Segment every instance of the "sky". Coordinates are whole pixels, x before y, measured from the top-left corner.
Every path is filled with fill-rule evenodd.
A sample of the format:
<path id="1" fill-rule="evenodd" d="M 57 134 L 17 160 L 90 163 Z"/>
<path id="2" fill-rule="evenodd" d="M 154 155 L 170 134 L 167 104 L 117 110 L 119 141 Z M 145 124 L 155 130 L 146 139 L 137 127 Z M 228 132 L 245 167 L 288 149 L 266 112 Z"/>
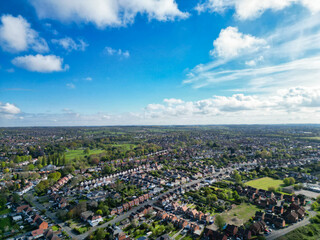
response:
<path id="1" fill-rule="evenodd" d="M 0 2 L 0 126 L 67 126 L 218 124 L 263 124 L 320 123 L 320 0 L 130 0 L 11 0 Z"/>

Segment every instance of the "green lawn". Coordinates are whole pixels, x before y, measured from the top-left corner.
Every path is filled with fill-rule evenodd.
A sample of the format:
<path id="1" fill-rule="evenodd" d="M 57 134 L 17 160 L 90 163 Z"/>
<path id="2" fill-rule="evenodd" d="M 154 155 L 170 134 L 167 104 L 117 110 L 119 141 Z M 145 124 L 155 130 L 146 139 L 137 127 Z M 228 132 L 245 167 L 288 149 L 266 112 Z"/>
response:
<path id="1" fill-rule="evenodd" d="M 301 137 L 301 139 L 308 140 L 320 141 L 320 137 Z"/>
<path id="2" fill-rule="evenodd" d="M 225 220 L 227 223 L 232 224 L 239 226 L 243 224 L 249 220 L 252 216 L 254 216 L 256 211 L 259 211 L 259 208 L 257 206 L 245 203 L 242 204 L 227 212 L 220 214 Z"/>
<path id="3" fill-rule="evenodd" d="M 68 150 L 66 153 L 66 159 L 69 160 L 73 159 L 77 157 L 83 157 L 87 155 L 85 153 L 84 155 L 84 150 L 82 149 L 77 149 L 75 150 Z M 104 152 L 104 150 L 96 149 L 92 150 L 90 150 L 88 155 L 96 154 L 100 154 L 100 153 Z"/>
<path id="4" fill-rule="evenodd" d="M 57 226 L 52 226 L 52 231 L 58 231 L 59 229 L 59 227 Z"/>
<path id="5" fill-rule="evenodd" d="M 128 151 L 136 147 L 136 145 L 134 144 L 114 144 L 111 146 L 117 147 L 121 147 L 124 151 Z"/>
<path id="6" fill-rule="evenodd" d="M 276 180 L 269 177 L 265 177 L 263 178 L 262 178 L 254 180 L 247 182 L 246 181 L 246 185 L 256 188 L 266 190 L 268 190 L 269 187 L 275 187 L 276 189 L 282 185 L 283 184 L 283 180 Z"/>

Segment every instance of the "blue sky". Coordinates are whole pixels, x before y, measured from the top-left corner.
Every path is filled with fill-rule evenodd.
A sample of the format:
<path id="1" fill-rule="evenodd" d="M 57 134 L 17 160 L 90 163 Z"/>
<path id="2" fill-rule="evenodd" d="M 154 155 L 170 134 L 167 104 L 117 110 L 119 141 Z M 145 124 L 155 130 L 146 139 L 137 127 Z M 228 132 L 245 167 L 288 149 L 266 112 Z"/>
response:
<path id="1" fill-rule="evenodd" d="M 13 0 L 9 2 L 0 2 L 0 126 L 121 125 L 166 124 L 307 123 L 320 123 L 320 2 L 309 0 L 260 1 L 256 0 L 206 0 L 200 1 L 148 0 L 90 0 L 35 0 L 23 1 Z"/>

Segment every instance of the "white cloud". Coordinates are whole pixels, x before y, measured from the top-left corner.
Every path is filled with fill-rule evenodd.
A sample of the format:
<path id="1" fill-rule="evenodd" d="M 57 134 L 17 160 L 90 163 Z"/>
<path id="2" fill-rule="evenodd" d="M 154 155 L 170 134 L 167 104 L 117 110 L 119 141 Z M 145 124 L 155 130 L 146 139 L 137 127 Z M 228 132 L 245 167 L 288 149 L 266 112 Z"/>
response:
<path id="1" fill-rule="evenodd" d="M 87 81 L 92 81 L 93 80 L 92 77 L 87 77 L 83 79 Z"/>
<path id="2" fill-rule="evenodd" d="M 226 51 L 214 49 L 217 57 L 212 61 L 205 64 L 199 64 L 187 73 L 187 77 L 183 82 L 191 85 L 196 88 L 208 87 L 218 84 L 216 83 L 230 82 L 229 86 L 234 90 L 234 84 L 241 84 L 242 90 L 259 92 L 270 91 L 280 88 L 294 87 L 302 83 L 307 87 L 313 86 L 318 87 L 320 84 L 319 80 L 320 76 L 320 61 L 320 25 L 318 20 L 320 16 L 319 14 L 306 17 L 300 21 L 288 22 L 286 26 L 280 26 L 260 37 L 251 37 L 265 41 L 264 45 L 260 47 L 254 47 L 250 50 L 241 50 L 245 44 L 240 44 L 240 50 L 235 46 L 238 44 L 224 44 L 221 40 L 221 48 Z M 244 41 L 241 37 L 239 42 Z"/>
<path id="3" fill-rule="evenodd" d="M 1 17 L 0 34 L 0 45 L 4 51 L 13 52 L 18 52 L 25 51 L 31 49 L 37 52 L 46 52 L 49 50 L 48 46 L 46 42 L 43 38 L 39 37 L 39 35 L 36 31 L 32 29 L 30 24 L 21 16 L 15 17 L 11 15 L 4 15 Z"/>
<path id="4" fill-rule="evenodd" d="M 245 64 L 251 67 L 254 67 L 255 66 L 260 62 L 264 60 L 264 57 L 262 56 L 259 57 L 245 62 Z"/>
<path id="5" fill-rule="evenodd" d="M 76 86 L 72 83 L 68 83 L 66 84 L 67 88 L 74 89 Z"/>
<path id="6" fill-rule="evenodd" d="M 210 51 L 210 55 L 215 55 L 219 57 L 226 58 L 233 58 L 245 53 L 247 54 L 255 52 L 264 47 L 267 47 L 267 42 L 263 39 L 257 38 L 248 34 L 244 34 L 238 31 L 238 28 L 234 27 L 229 27 L 225 29 L 222 29 L 220 33 L 218 38 L 213 42 L 214 49 Z"/>
<path id="7" fill-rule="evenodd" d="M 175 0 L 89 0 L 91 1 L 83 0 L 31 0 L 32 5 L 35 7 L 37 13 L 40 18 L 47 18 L 56 19 L 62 21 L 73 21 L 78 22 L 93 23 L 100 28 L 108 26 L 122 26 L 133 22 L 137 14 L 146 14 L 149 20 L 154 19 L 161 21 L 173 20 L 176 18 L 187 18 L 188 14 L 179 10 Z"/>
<path id="8" fill-rule="evenodd" d="M 11 103 L 4 103 L 0 102 L 0 119 L 12 119 L 18 114 L 21 112 L 19 108 L 13 104 Z"/>
<path id="9" fill-rule="evenodd" d="M 129 51 L 125 50 L 125 51 L 121 49 L 114 49 L 110 47 L 107 46 L 106 48 L 105 46 L 104 53 L 110 56 L 116 55 L 119 56 L 123 57 L 128 58 L 130 55 Z"/>
<path id="10" fill-rule="evenodd" d="M 274 122 L 272 123 L 303 122 L 317 122 L 320 115 L 320 88 L 316 88 L 294 87 L 296 88 L 283 89 L 268 95 L 253 95 L 235 94 L 231 96 L 214 96 L 210 98 L 197 101 L 179 101 L 175 104 L 170 104 L 170 101 L 164 101 L 165 104 L 149 104 L 145 109 L 145 114 L 146 118 L 157 119 L 167 119 L 178 123 L 179 120 L 185 120 L 190 123 L 197 123 L 202 122 L 207 124 L 218 123 L 255 123 L 260 122 L 267 123 Z"/>
<path id="11" fill-rule="evenodd" d="M 320 2 L 316 0 L 207 0 L 203 3 L 199 3 L 194 9 L 200 13 L 206 10 L 221 13 L 228 9 L 234 8 L 236 13 L 235 13 L 238 18 L 244 20 L 257 18 L 267 10 L 276 11 L 282 10 L 286 8 L 295 4 L 299 4 L 309 9 L 312 13 L 316 13 L 320 12 Z"/>
<path id="12" fill-rule="evenodd" d="M 26 69 L 26 70 L 34 72 L 41 72 L 45 73 L 54 72 L 64 71 L 68 69 L 69 68 L 68 64 L 63 66 L 63 58 L 53 55 L 46 55 L 46 56 L 39 54 L 35 55 L 29 55 L 17 57 L 12 60 L 12 62 L 15 66 Z"/>
<path id="13" fill-rule="evenodd" d="M 259 95 L 247 95 L 242 93 L 229 96 L 216 96 L 196 101 L 186 101 L 179 99 L 164 99 L 163 103 L 148 104 L 142 112 L 124 113 L 114 115 L 106 112 L 98 112 L 94 114 L 87 114 L 76 112 L 67 108 L 58 113 L 41 113 L 37 114 L 25 113 L 21 113 L 19 108 L 10 103 L 4 104 L 0 104 L 0 126 L 59 126 L 104 125 L 130 125 L 135 124 L 139 125 L 172 124 L 252 124 L 260 123 L 262 124 L 281 123 L 319 123 L 320 115 L 320 88 L 293 87 L 279 90 L 269 94 Z"/>
<path id="14" fill-rule="evenodd" d="M 164 102 L 170 105 L 180 104 L 184 102 L 180 99 L 171 98 L 169 99 L 164 99 Z"/>
<path id="15" fill-rule="evenodd" d="M 52 43 L 60 45 L 63 48 L 68 51 L 76 50 L 77 51 L 84 51 L 88 45 L 87 43 L 80 39 L 79 41 L 78 39 L 78 43 L 71 38 L 69 37 L 64 37 L 66 38 L 58 39 L 52 39 Z"/>

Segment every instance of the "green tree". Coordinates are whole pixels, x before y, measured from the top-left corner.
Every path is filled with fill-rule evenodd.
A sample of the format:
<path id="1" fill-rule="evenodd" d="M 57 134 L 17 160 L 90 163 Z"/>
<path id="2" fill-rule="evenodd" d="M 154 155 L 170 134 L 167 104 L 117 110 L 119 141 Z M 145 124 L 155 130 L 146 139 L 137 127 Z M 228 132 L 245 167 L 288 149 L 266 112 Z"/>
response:
<path id="1" fill-rule="evenodd" d="M 236 183 L 241 183 L 242 177 L 241 179 L 241 175 L 237 172 L 239 171 L 234 171 L 234 178 Z"/>
<path id="2" fill-rule="evenodd" d="M 226 223 L 224 219 L 221 215 L 217 215 L 215 218 L 215 222 L 214 220 L 215 225 L 219 228 L 220 231 L 222 231 L 224 226 L 225 226 Z"/>

